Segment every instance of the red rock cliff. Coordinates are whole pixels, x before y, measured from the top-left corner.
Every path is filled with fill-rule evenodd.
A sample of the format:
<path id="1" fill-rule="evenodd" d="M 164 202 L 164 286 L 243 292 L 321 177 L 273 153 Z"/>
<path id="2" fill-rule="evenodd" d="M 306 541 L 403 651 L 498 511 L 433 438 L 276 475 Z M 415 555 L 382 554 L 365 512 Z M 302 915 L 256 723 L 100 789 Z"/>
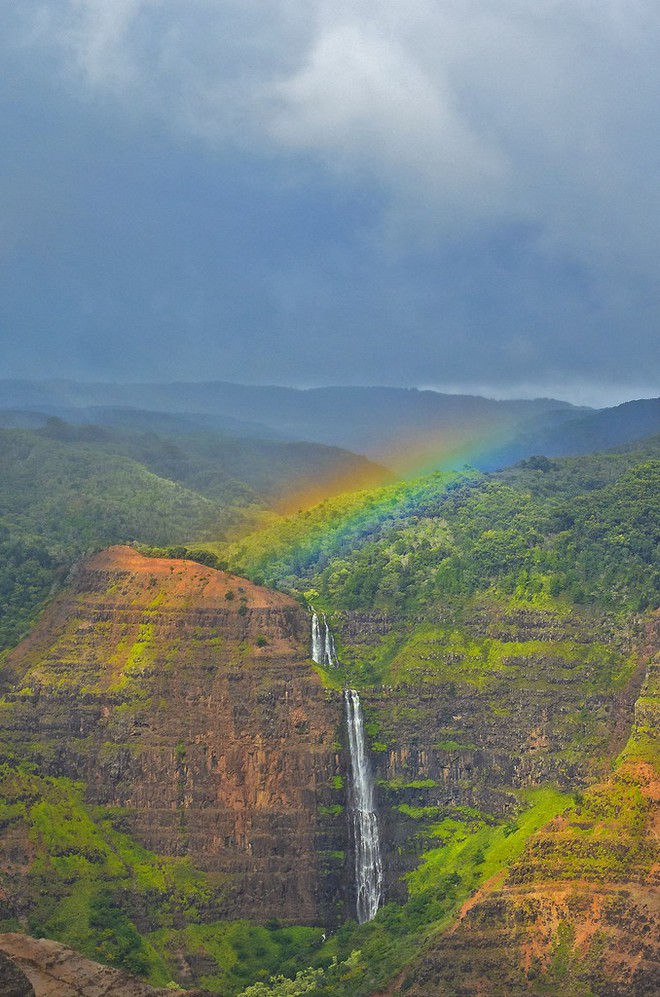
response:
<path id="1" fill-rule="evenodd" d="M 127 807 L 126 830 L 152 851 L 165 855 L 187 855 L 219 884 L 219 915 L 323 923 L 336 909 L 341 893 L 339 869 L 333 877 L 323 865 L 323 856 L 345 849 L 343 816 L 322 811 L 333 799 L 332 781 L 341 762 L 335 748 L 341 719 L 341 698 L 324 690 L 308 660 L 308 617 L 291 598 L 192 562 L 145 558 L 130 548 L 115 547 L 96 555 L 77 570 L 68 589 L 52 605 L 33 634 L 12 653 L 8 665 L 22 691 L 12 712 L 13 739 L 43 746 L 42 765 L 52 774 L 86 780 L 88 803 Z"/>

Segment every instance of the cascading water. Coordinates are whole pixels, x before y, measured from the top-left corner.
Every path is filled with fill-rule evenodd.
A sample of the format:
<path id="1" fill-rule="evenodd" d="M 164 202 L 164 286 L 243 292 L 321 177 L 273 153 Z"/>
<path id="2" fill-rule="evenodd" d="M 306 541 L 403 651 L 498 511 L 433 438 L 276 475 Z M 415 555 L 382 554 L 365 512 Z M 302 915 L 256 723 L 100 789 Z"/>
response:
<path id="1" fill-rule="evenodd" d="M 349 806 L 354 841 L 355 871 L 358 922 L 363 923 L 373 919 L 380 904 L 382 892 L 382 869 L 378 823 L 374 802 L 374 784 L 367 754 L 362 710 L 357 690 L 344 689 L 350 760 Z M 339 665 L 333 636 L 324 613 L 322 623 L 317 613 L 312 608 L 311 629 L 311 656 L 316 663 L 326 667 L 335 667 Z"/>
<path id="2" fill-rule="evenodd" d="M 339 663 L 336 654 L 334 638 L 324 614 L 323 621 L 324 621 L 325 635 L 324 650 L 325 664 L 330 667 L 337 667 Z"/>
<path id="3" fill-rule="evenodd" d="M 313 661 L 320 665 L 324 665 L 325 645 L 325 639 L 323 635 L 318 615 L 314 610 L 312 610 L 311 631 L 311 656 Z"/>
<path id="4" fill-rule="evenodd" d="M 339 663 L 336 654 L 334 639 L 324 613 L 322 623 L 317 613 L 312 608 L 311 631 L 311 659 L 324 667 L 337 667 Z"/>
<path id="5" fill-rule="evenodd" d="M 355 690 L 344 689 L 351 768 L 351 781 L 349 801 L 353 827 L 354 840 L 357 905 L 357 916 L 359 924 L 370 920 L 376 915 L 380 903 L 382 890 L 382 869 L 377 815 L 374 806 L 374 785 L 365 743 L 363 715 L 358 694 Z"/>

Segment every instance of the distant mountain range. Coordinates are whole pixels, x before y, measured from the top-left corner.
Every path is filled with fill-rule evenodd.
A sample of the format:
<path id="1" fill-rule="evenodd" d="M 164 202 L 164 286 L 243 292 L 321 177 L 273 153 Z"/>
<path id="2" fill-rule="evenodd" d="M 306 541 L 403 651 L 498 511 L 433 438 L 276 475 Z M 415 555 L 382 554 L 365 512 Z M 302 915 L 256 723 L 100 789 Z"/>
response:
<path id="1" fill-rule="evenodd" d="M 492 469 L 506 465 L 534 454 L 550 456 L 573 456 L 612 449 L 657 434 L 660 430 L 660 397 L 627 402 L 615 407 L 587 413 L 550 413 L 544 425 L 542 420 L 537 420 L 509 443 L 490 455 L 484 469 Z"/>
<path id="2" fill-rule="evenodd" d="M 617 446 L 660 431 L 660 399 L 635 400 L 610 409 L 594 410 L 551 399 L 497 401 L 477 396 L 445 394 L 429 390 L 383 387 L 334 387 L 305 389 L 231 384 L 227 382 L 116 384 L 53 381 L 0 381 L 0 425 L 34 427 L 54 415 L 73 423 L 90 423 L 170 437 L 203 433 L 241 439 L 305 441 L 340 447 L 365 455 L 394 470 L 408 472 L 440 465 L 445 468 L 468 463 L 483 469 L 494 469 L 538 453 L 550 456 L 585 453 Z"/>

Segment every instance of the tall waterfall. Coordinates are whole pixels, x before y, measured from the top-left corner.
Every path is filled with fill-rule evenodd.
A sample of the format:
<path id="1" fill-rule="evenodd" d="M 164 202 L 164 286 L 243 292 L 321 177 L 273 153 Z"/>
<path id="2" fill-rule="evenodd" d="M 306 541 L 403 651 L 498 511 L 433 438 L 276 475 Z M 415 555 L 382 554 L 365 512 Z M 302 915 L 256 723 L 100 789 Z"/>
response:
<path id="1" fill-rule="evenodd" d="M 355 870 L 357 901 L 357 916 L 359 924 L 370 920 L 376 915 L 380 903 L 382 890 L 382 869 L 377 815 L 374 806 L 374 785 L 365 743 L 363 714 L 358 694 L 355 690 L 344 689 L 351 768 L 351 780 L 349 802 L 354 834 Z"/>
<path id="2" fill-rule="evenodd" d="M 312 610 L 311 629 L 311 657 L 316 663 L 326 667 L 338 667 L 338 661 L 333 636 L 324 613 L 321 621 L 316 611 Z"/>

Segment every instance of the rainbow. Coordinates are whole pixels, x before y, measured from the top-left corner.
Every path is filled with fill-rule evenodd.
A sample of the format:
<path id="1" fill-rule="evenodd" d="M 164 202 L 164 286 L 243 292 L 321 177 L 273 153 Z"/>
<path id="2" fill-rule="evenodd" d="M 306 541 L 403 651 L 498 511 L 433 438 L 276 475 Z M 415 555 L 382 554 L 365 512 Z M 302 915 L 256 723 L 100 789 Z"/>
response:
<path id="1" fill-rule="evenodd" d="M 318 490 L 290 493 L 284 518 L 233 543 L 228 551 L 233 570 L 251 577 L 263 576 L 266 580 L 274 563 L 290 563 L 291 574 L 297 574 L 297 563 L 322 558 L 325 549 L 329 554 L 340 546 L 346 550 L 359 543 L 362 538 L 378 531 L 388 520 L 394 522 L 410 515 L 424 516 L 424 510 L 437 509 L 438 496 L 455 482 L 475 480 L 482 474 L 473 465 L 495 454 L 509 436 L 498 426 L 496 431 L 480 434 L 459 430 L 450 431 L 392 445 L 388 466 L 396 468 L 399 476 L 385 484 L 356 489 L 352 474 L 343 483 L 343 491 L 333 482 L 334 497 L 319 500 Z"/>
<path id="2" fill-rule="evenodd" d="M 286 515 L 307 510 L 319 504 L 330 494 L 339 495 L 376 487 L 399 480 L 411 480 L 427 476 L 436 471 L 457 471 L 490 463 L 489 458 L 494 457 L 511 437 L 509 427 L 473 424 L 469 426 L 449 426 L 440 431 L 433 427 L 425 434 L 416 433 L 414 437 L 402 435 L 392 439 L 388 445 L 380 450 L 376 458 L 386 472 L 366 480 L 364 475 L 352 468 L 344 473 L 334 473 L 331 482 L 318 481 L 312 487 L 294 488 L 284 494 L 278 504 L 278 510 Z"/>

